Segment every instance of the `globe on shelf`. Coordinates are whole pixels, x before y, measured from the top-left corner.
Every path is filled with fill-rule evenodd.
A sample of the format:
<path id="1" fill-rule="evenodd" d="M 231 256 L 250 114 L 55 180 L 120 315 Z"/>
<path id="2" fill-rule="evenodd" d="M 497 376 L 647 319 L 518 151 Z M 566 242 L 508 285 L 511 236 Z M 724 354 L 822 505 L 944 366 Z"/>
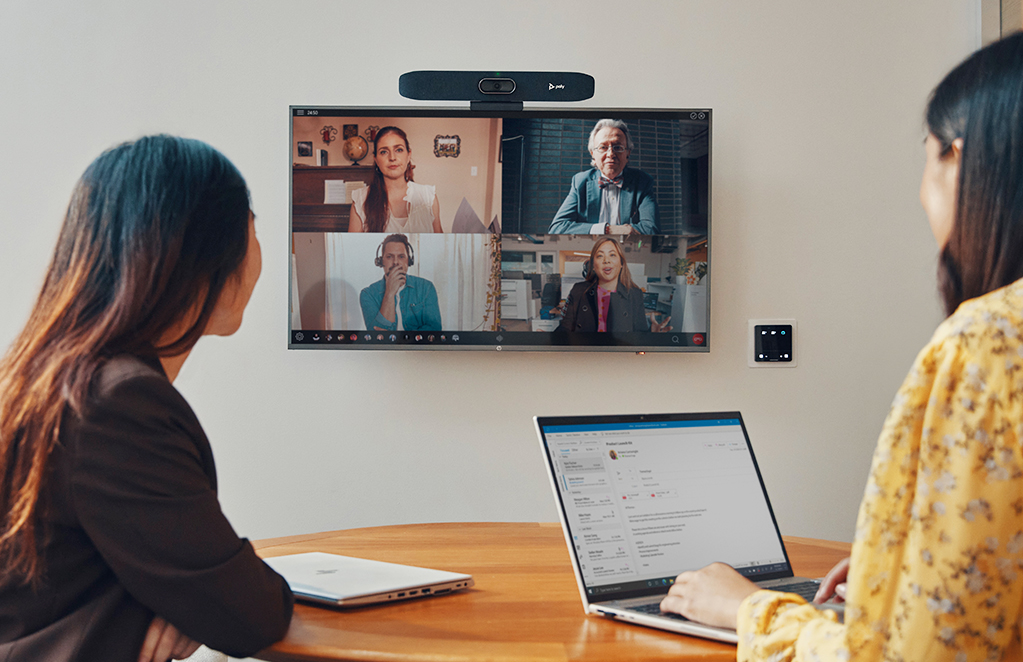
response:
<path id="1" fill-rule="evenodd" d="M 345 140 L 343 144 L 343 153 L 346 158 L 353 162 L 353 165 L 359 165 L 358 161 L 366 157 L 369 149 L 366 139 L 360 136 L 356 135 Z"/>

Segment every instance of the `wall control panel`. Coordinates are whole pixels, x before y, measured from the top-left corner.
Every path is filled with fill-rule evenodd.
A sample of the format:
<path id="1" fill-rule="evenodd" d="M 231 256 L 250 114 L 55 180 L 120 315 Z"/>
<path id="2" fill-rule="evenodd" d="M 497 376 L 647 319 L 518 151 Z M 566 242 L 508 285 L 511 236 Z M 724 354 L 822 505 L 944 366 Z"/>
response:
<path id="1" fill-rule="evenodd" d="M 748 360 L 749 367 L 796 367 L 797 343 L 796 322 L 792 319 L 760 319 L 748 321 L 749 329 Z"/>

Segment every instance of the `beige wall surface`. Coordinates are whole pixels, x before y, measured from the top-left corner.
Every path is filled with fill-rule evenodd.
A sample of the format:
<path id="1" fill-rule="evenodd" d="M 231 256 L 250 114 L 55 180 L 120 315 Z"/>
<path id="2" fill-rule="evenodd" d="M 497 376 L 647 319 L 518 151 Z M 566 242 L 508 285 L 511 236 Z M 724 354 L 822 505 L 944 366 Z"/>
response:
<path id="1" fill-rule="evenodd" d="M 532 427 L 534 414 L 742 410 L 783 533 L 850 540 L 876 437 L 898 385 L 940 319 L 934 284 L 936 249 L 917 199 L 923 156 L 922 110 L 929 91 L 945 72 L 980 43 L 979 0 L 830 1 L 642 0 L 626 4 L 601 0 L 451 0 L 387 3 L 311 0 L 301 4 L 263 0 L 181 0 L 169 2 L 39 0 L 0 3 L 0 309 L 0 346 L 7 346 L 24 323 L 42 278 L 73 183 L 96 154 L 123 140 L 160 131 L 206 140 L 227 154 L 248 178 L 263 251 L 263 273 L 238 334 L 199 342 L 176 383 L 206 428 L 216 453 L 222 504 L 239 532 L 254 538 L 390 523 L 473 520 L 554 520 L 557 516 Z M 712 107 L 711 352 L 702 354 L 288 351 L 289 235 L 290 105 L 426 106 L 397 95 L 398 75 L 416 69 L 566 70 L 595 76 L 596 95 L 581 108 Z M 759 318 L 795 318 L 799 325 L 797 368 L 749 369 L 746 361 L 747 321 Z M 484 156 L 435 159 L 418 137 L 412 150 L 425 182 L 450 188 L 440 166 L 465 170 Z M 441 198 L 447 219 L 460 200 Z M 425 138 L 449 130 L 423 127 Z"/>

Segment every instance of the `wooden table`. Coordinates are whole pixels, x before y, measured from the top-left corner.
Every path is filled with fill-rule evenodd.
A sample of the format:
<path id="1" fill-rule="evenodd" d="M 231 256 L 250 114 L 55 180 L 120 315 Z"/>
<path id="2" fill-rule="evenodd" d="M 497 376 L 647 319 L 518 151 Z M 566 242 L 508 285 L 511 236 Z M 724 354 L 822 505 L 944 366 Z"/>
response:
<path id="1" fill-rule="evenodd" d="M 254 657 L 273 662 L 347 660 L 412 660 L 431 662 L 482 660 L 655 660 L 666 659 L 735 660 L 734 646 L 585 615 L 559 523 L 447 523 L 379 527 L 329 532 L 265 540 L 253 543 L 262 557 L 313 551 L 321 551 L 473 574 L 476 584 L 472 589 L 446 596 L 345 610 L 334 610 L 297 604 L 287 637 Z M 796 574 L 821 577 L 833 564 L 849 554 L 850 544 L 791 537 L 784 538 Z"/>

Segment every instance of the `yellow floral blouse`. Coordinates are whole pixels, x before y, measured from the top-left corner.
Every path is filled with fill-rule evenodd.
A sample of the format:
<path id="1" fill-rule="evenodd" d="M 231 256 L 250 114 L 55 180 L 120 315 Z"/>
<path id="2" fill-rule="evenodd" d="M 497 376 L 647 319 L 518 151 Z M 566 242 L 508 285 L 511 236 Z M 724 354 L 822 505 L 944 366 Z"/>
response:
<path id="1" fill-rule="evenodd" d="M 738 660 L 918 660 L 955 662 L 1022 659 L 1020 632 L 1023 592 L 1023 280 L 963 304 L 939 328 L 919 356 L 895 398 L 878 442 L 857 523 L 848 582 L 848 604 L 844 626 L 793 595 L 758 591 L 744 601 L 738 616 Z"/>

